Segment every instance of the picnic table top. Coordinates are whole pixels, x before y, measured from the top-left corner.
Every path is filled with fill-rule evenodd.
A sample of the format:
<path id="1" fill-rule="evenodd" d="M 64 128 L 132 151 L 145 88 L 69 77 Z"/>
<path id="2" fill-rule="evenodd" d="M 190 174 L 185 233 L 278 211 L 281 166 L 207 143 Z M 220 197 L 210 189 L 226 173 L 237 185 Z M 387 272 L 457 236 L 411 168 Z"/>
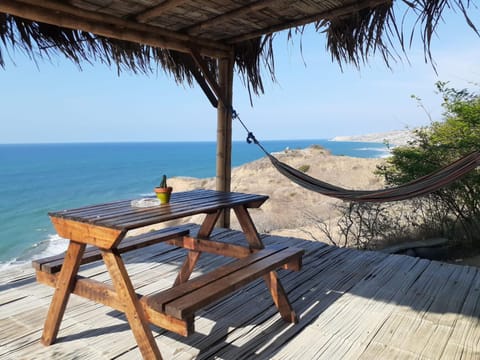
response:
<path id="1" fill-rule="evenodd" d="M 257 208 L 263 204 L 269 197 L 265 195 L 248 194 L 236 192 L 226 192 L 202 189 L 189 191 L 173 193 L 169 204 L 164 204 L 157 206 L 142 208 L 135 207 L 131 205 L 132 199 L 88 206 L 72 209 L 57 211 L 48 213 L 50 217 L 65 219 L 115 229 L 124 230 L 128 230 L 163 222 L 193 215 L 203 213 L 210 213 L 227 208 L 232 208 L 238 206 L 245 206 L 249 208 Z"/>

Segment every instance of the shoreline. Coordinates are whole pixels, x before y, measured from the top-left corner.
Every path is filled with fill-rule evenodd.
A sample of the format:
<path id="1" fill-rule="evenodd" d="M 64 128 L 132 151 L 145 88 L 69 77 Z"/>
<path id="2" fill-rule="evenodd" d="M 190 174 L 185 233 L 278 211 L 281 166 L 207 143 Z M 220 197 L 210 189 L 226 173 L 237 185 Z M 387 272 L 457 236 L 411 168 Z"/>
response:
<path id="1" fill-rule="evenodd" d="M 296 204 L 288 205 L 289 201 L 296 196 L 307 208 L 321 216 L 329 213 L 328 205 L 332 203 L 332 199 L 328 199 L 316 193 L 303 189 L 292 183 L 275 170 L 266 157 L 261 158 L 232 168 L 232 191 L 265 194 L 271 198 L 260 210 L 256 211 L 252 215 L 258 217 L 259 232 L 279 231 L 284 229 L 291 230 L 304 225 L 301 221 L 303 207 L 298 208 Z M 308 167 L 308 175 L 343 186 L 364 188 L 370 184 L 373 171 L 376 165 L 383 158 L 361 158 L 333 155 L 327 150 L 319 146 L 312 146 L 305 149 L 288 149 L 276 152 L 276 157 L 295 167 Z M 24 249 L 22 253 L 1 263 L 0 270 L 29 264 L 34 257 L 41 257 L 64 251 L 66 247 L 61 239 L 57 239 L 56 234 L 49 234 L 48 237 Z M 173 186 L 175 191 L 184 191 L 199 188 L 215 189 L 215 177 L 201 178 L 182 176 L 169 178 L 169 185 Z M 140 198 L 146 196 L 146 191 L 138 193 L 136 197 Z M 356 181 L 347 181 L 364 178 L 360 183 L 355 184 Z M 195 222 L 201 221 L 197 218 L 188 220 Z"/>
<path id="2" fill-rule="evenodd" d="M 340 136 L 336 136 L 329 141 L 338 142 L 364 142 L 381 143 L 385 144 L 386 143 L 390 146 L 403 146 L 408 144 L 408 142 L 414 140 L 414 133 L 416 129 L 408 129 L 404 130 L 397 130 L 386 132 L 374 133 L 359 135 Z"/>

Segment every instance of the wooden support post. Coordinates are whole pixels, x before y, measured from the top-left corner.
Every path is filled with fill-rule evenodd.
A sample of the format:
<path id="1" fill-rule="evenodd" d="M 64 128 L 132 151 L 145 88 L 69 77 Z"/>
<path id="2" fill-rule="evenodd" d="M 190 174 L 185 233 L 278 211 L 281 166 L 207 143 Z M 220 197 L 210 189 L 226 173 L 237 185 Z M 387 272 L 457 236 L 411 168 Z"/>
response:
<path id="1" fill-rule="evenodd" d="M 216 189 L 220 191 L 230 191 L 231 187 L 231 158 L 232 136 L 232 118 L 230 109 L 225 106 L 220 100 L 217 109 L 217 155 L 216 166 L 217 170 L 216 177 Z M 219 59 L 219 75 L 218 77 L 220 90 L 222 93 L 222 97 L 231 107 L 233 94 L 233 68 L 234 62 L 233 57 Z M 228 228 L 230 227 L 230 212 L 226 209 L 223 214 L 219 219 L 218 226 Z"/>

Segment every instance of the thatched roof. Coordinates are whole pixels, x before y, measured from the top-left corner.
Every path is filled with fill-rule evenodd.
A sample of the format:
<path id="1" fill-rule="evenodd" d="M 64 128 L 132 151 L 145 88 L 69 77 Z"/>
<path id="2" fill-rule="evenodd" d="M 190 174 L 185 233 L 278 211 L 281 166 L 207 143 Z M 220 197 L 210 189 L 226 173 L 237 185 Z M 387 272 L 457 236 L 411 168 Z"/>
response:
<path id="1" fill-rule="evenodd" d="M 2 0 L 0 4 L 0 65 L 5 66 L 4 59 L 10 49 L 20 49 L 33 58 L 48 57 L 59 52 L 79 65 L 84 61 L 98 61 L 117 66 L 119 72 L 126 69 L 136 72 L 151 72 L 159 65 L 172 74 L 178 82 L 191 82 L 198 73 L 197 65 L 191 58 L 192 51 L 201 54 L 215 75 L 217 64 L 215 58 L 233 57 L 237 71 L 243 75 L 247 85 L 257 93 L 263 91 L 261 72 L 263 65 L 273 77 L 274 70 L 273 61 L 272 39 L 276 31 L 288 29 L 294 33 L 302 31 L 304 25 L 313 23 L 318 32 L 325 32 L 327 37 L 327 47 L 333 59 L 341 63 L 352 63 L 358 66 L 374 53 L 380 53 L 387 62 L 402 53 L 413 29 L 402 29 L 403 12 L 389 0 L 203 0 L 74 0 L 64 1 Z M 430 53 L 430 40 L 445 9 L 455 9 L 463 13 L 468 24 L 476 31 L 468 16 L 470 0 L 403 0 L 404 8 L 417 19 L 415 25 L 421 33 L 427 59 Z"/>

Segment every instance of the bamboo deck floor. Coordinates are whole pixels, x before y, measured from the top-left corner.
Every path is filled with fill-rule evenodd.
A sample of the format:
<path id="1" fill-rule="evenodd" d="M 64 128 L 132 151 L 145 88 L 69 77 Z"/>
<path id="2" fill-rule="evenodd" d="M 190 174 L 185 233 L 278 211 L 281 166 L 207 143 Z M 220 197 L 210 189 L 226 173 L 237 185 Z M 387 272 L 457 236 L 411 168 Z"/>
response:
<path id="1" fill-rule="evenodd" d="M 279 271 L 280 277 L 300 320 L 296 326 L 283 322 L 276 310 L 264 283 L 259 280 L 197 313 L 195 325 L 196 333 L 186 339 L 156 327 L 151 327 L 164 359 L 417 359 L 480 359 L 480 269 L 436 262 L 398 255 L 342 249 L 316 242 L 268 235 L 264 240 L 264 244 L 285 243 L 306 249 L 302 272 Z M 0 359 L 140 359 L 141 355 L 123 314 L 102 305 L 72 295 L 61 326 L 57 342 L 49 347 L 42 346 L 39 341 L 53 289 L 35 282 L 32 269 L 12 270 L 0 272 Z M 146 294 L 170 287 L 183 260 L 184 250 L 160 244 L 125 254 L 124 259 L 137 292 Z M 82 267 L 81 274 L 102 281 L 110 281 L 105 267 L 99 262 Z M 195 273 L 207 271 L 227 260 L 204 254 Z M 241 233 L 218 228 L 214 235 L 219 240 L 237 242 L 241 240 Z"/>

